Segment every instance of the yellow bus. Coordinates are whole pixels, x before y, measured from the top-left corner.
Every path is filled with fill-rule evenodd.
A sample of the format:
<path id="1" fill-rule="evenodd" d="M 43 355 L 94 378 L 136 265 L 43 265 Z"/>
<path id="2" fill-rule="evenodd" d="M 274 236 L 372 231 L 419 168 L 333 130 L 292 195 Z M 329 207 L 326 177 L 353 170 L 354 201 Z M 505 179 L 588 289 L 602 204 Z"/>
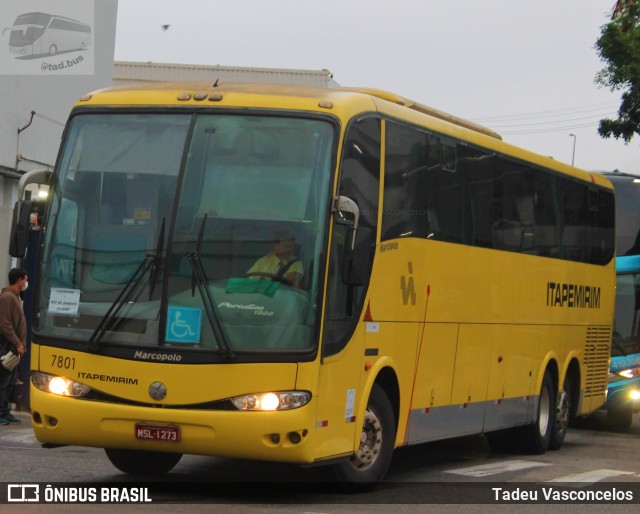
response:
<path id="1" fill-rule="evenodd" d="M 157 474 L 171 471 L 184 453 L 320 465 L 336 480 L 358 486 L 382 480 L 396 447 L 473 434 L 487 434 L 493 446 L 537 453 L 561 447 L 570 418 L 592 412 L 605 401 L 614 303 L 614 197 L 608 180 L 510 145 L 492 131 L 384 91 L 365 89 L 312 89 L 279 85 L 175 83 L 106 89 L 81 98 L 71 112 L 54 172 L 25 175 L 20 186 L 49 179 L 50 194 L 41 233 L 31 356 L 30 404 L 35 435 L 45 446 L 68 445 L 102 447 L 115 467 L 130 474 Z M 265 256 L 287 265 L 288 271 L 265 267 L 249 272 Z"/>

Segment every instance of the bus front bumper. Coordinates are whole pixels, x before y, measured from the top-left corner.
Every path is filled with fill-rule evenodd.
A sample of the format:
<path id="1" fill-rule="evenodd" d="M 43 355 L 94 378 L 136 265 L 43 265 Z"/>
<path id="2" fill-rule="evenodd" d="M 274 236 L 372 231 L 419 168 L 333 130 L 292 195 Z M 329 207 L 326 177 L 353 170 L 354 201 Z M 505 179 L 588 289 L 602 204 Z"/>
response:
<path id="1" fill-rule="evenodd" d="M 631 383 L 627 381 L 621 381 L 617 383 L 610 383 L 608 389 L 607 400 L 602 408 L 607 410 L 616 409 L 618 410 L 627 408 L 632 410 L 635 413 L 640 412 L 640 381 L 635 381 Z"/>
<path id="2" fill-rule="evenodd" d="M 33 429 L 37 439 L 45 445 L 70 445 L 155 451 L 308 464 L 314 461 L 314 414 L 313 400 L 303 407 L 286 411 L 262 412 L 224 411 L 145 407 L 91 401 L 59 396 L 44 392 L 32 386 L 30 392 Z"/>

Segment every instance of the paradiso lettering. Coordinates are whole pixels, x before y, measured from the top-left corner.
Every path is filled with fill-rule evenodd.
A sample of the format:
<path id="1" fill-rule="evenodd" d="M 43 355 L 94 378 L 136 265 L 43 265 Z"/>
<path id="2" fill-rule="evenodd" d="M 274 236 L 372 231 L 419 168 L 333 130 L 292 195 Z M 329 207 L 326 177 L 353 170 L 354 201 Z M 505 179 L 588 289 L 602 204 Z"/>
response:
<path id="1" fill-rule="evenodd" d="M 601 288 L 596 286 L 547 282 L 547 297 L 546 302 L 547 306 L 554 307 L 581 308 L 596 309 L 600 307 Z"/>

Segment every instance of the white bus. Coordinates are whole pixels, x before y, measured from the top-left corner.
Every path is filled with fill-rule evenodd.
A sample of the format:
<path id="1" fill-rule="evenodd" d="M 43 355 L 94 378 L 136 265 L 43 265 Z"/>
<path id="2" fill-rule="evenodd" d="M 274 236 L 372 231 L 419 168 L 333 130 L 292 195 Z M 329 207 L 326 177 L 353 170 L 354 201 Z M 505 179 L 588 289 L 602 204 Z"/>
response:
<path id="1" fill-rule="evenodd" d="M 19 56 L 44 55 L 56 55 L 57 53 L 78 50 L 83 50 L 91 46 L 92 36 L 91 26 L 82 22 L 61 16 L 38 12 L 32 12 L 19 15 L 10 29 L 9 48 L 10 53 Z"/>

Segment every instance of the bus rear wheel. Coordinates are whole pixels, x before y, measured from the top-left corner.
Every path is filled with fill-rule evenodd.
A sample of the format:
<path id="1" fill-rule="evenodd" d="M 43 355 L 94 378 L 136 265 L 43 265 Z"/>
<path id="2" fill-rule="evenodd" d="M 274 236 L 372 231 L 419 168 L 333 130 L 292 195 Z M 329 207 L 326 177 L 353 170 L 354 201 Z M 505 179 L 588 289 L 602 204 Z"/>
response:
<path id="1" fill-rule="evenodd" d="M 552 435 L 556 429 L 556 402 L 552 377 L 548 369 L 544 375 L 539 397 L 538 410 L 535 422 L 522 428 L 519 434 L 518 443 L 519 449 L 523 452 L 531 454 L 544 454 L 549 447 Z"/>
<path id="2" fill-rule="evenodd" d="M 121 471 L 125 473 L 137 476 L 159 476 L 165 474 L 175 467 L 182 457 L 181 453 L 168 453 L 137 450 L 130 450 L 105 448 L 106 455 L 114 466 Z"/>
<path id="3" fill-rule="evenodd" d="M 384 477 L 390 464 L 393 452 L 396 433 L 396 424 L 391 403 L 385 391 L 377 383 L 372 389 L 367 406 L 360 439 L 360 446 L 348 461 L 336 464 L 331 467 L 332 477 L 344 490 L 361 490 L 371 488 Z"/>
<path id="4" fill-rule="evenodd" d="M 573 415 L 573 383 L 568 372 L 564 380 L 563 392 L 558 395 L 556 407 L 556 413 L 555 426 L 550 439 L 549 450 L 558 450 L 562 446 Z"/>

